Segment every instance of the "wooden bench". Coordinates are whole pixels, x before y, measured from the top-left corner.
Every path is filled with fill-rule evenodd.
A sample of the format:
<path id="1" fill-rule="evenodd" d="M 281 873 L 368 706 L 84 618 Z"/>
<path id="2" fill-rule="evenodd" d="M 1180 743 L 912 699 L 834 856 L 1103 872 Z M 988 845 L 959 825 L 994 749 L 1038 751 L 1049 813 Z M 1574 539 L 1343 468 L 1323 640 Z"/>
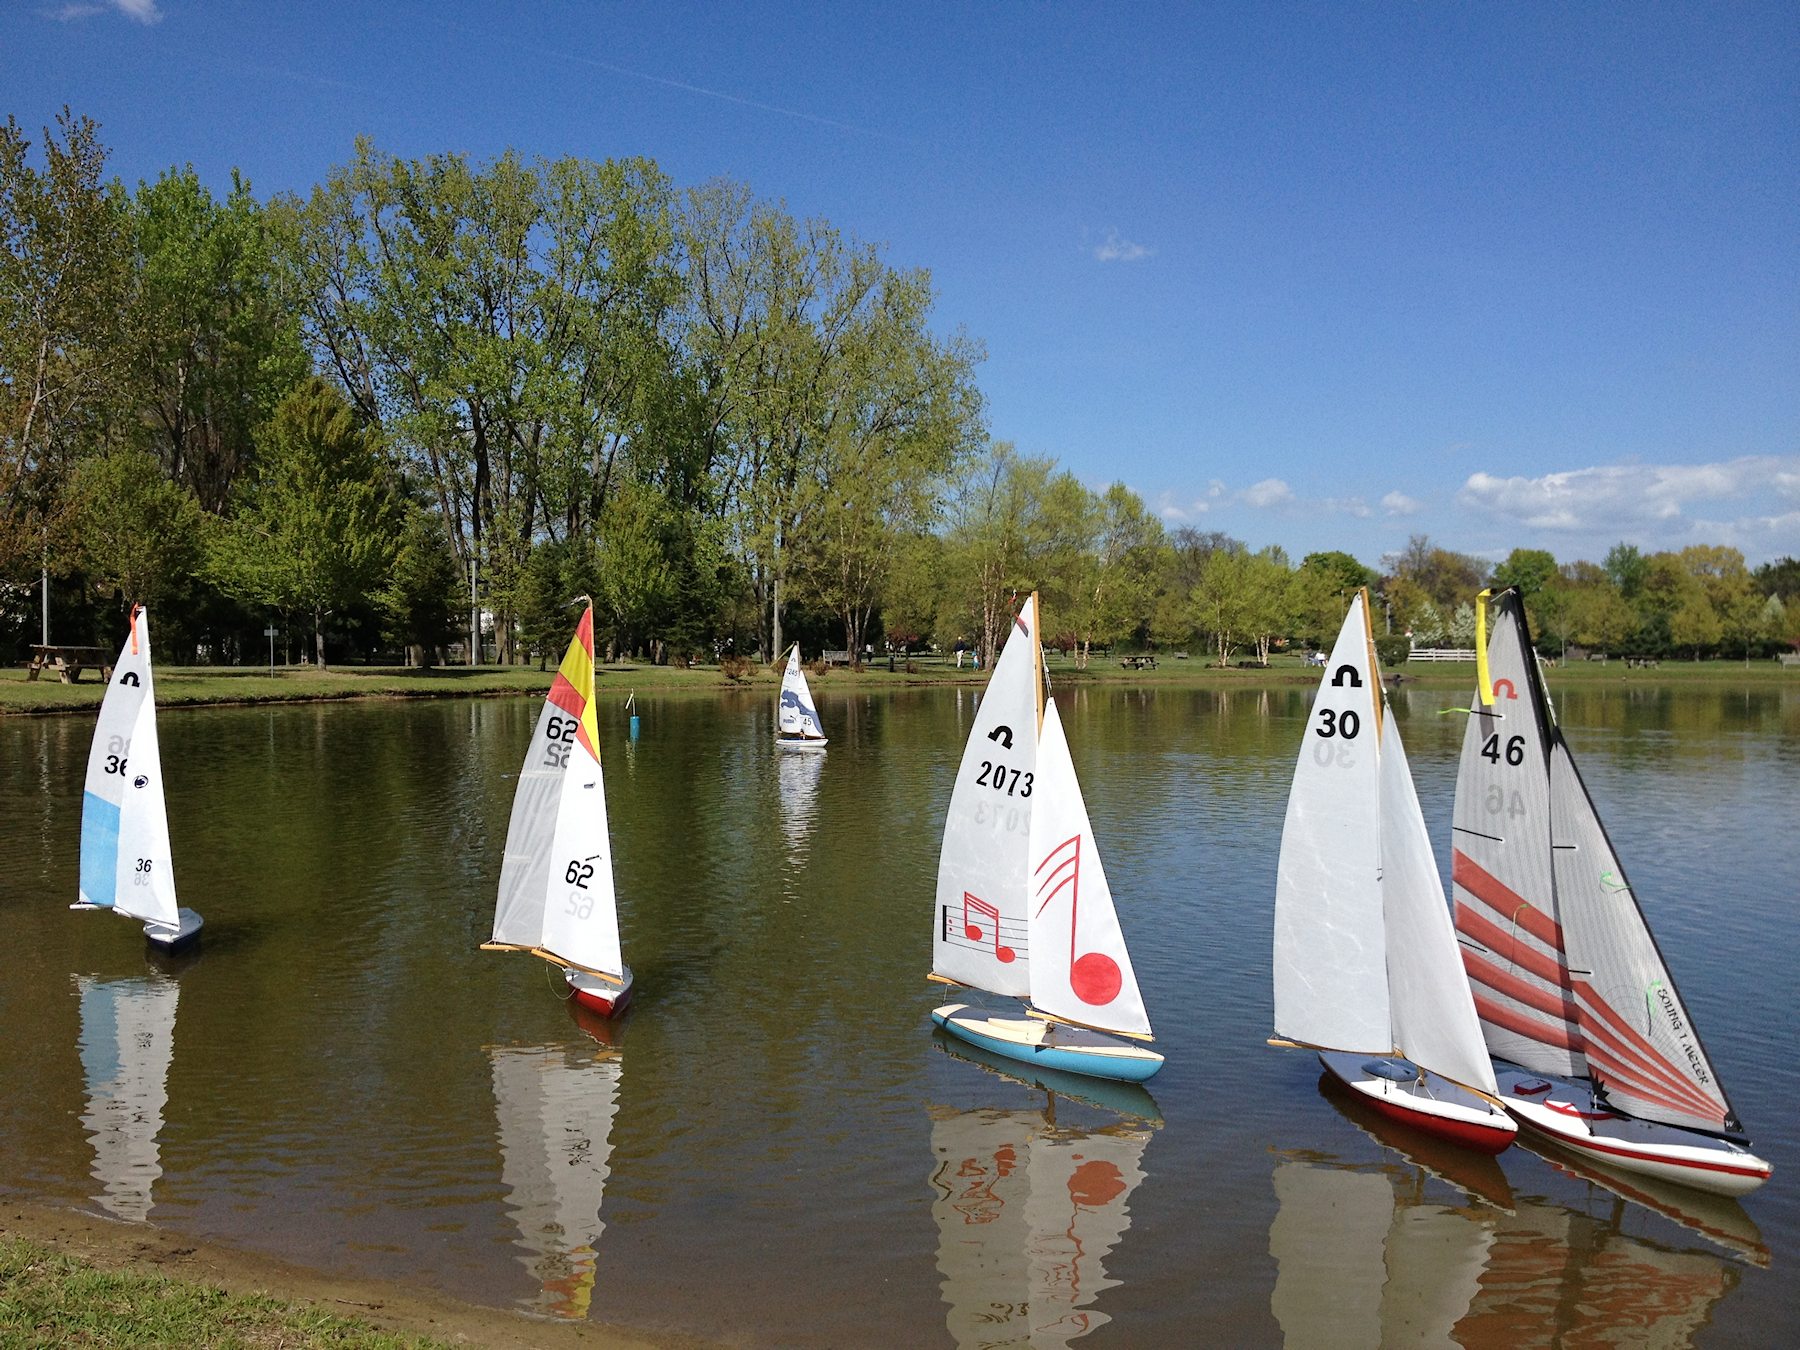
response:
<path id="1" fill-rule="evenodd" d="M 101 672 L 103 682 L 109 681 L 112 671 L 112 657 L 109 649 L 83 646 L 34 645 L 30 648 L 33 654 L 27 669 L 27 681 L 36 681 L 44 668 L 56 669 L 61 682 L 67 684 L 77 683 L 83 670 L 98 666 Z"/>
<path id="2" fill-rule="evenodd" d="M 822 653 L 822 661 L 826 666 L 837 665 L 850 666 L 850 653 L 846 650 L 827 650 Z"/>

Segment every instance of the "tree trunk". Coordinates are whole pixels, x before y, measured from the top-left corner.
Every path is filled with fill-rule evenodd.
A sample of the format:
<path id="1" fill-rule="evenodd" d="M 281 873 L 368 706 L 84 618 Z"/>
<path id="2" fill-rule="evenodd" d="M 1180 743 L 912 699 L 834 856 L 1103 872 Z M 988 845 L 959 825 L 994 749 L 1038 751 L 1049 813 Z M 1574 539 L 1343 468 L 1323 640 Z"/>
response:
<path id="1" fill-rule="evenodd" d="M 316 667 L 321 672 L 325 672 L 327 668 L 325 642 L 322 625 L 323 612 L 315 607 L 314 615 L 315 633 Z"/>

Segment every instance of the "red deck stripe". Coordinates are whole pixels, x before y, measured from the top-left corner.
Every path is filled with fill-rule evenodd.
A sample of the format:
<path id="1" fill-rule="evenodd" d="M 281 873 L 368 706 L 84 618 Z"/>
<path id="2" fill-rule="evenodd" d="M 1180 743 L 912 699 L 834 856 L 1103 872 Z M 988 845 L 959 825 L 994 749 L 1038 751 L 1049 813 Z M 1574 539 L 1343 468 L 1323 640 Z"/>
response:
<path id="1" fill-rule="evenodd" d="M 1579 1039 L 1570 1033 L 1532 1020 L 1477 993 L 1474 998 L 1477 1011 L 1482 1020 L 1536 1042 L 1571 1052 L 1580 1053 L 1582 1048 Z"/>
<path id="2" fill-rule="evenodd" d="M 1559 952 L 1564 951 L 1564 942 L 1560 926 L 1545 913 L 1518 895 L 1457 849 L 1453 851 L 1453 883 L 1462 887 L 1502 916 Z"/>
<path id="3" fill-rule="evenodd" d="M 1671 1167 L 1720 1172 L 1741 1176 L 1767 1178 L 1771 1173 L 1767 1167 L 1757 1167 L 1741 1164 L 1717 1163 L 1670 1157 L 1662 1154 L 1603 1143 L 1590 1137 L 1577 1136 L 1550 1129 L 1534 1121 L 1535 1128 L 1554 1139 L 1581 1150 L 1591 1151 L 1656 1163 Z"/>
<path id="4" fill-rule="evenodd" d="M 1465 967 L 1470 977 L 1513 999 L 1566 1022 L 1572 1027 L 1578 1024 L 1577 1007 L 1567 994 L 1558 995 L 1523 980 L 1498 968 L 1479 955 L 1465 948 L 1462 953 Z"/>
<path id="5" fill-rule="evenodd" d="M 1535 975 L 1551 987 L 1567 991 L 1569 986 L 1565 971 L 1557 959 L 1521 942 L 1467 905 L 1458 905 L 1454 923 L 1457 929 L 1487 947 L 1497 956 Z"/>

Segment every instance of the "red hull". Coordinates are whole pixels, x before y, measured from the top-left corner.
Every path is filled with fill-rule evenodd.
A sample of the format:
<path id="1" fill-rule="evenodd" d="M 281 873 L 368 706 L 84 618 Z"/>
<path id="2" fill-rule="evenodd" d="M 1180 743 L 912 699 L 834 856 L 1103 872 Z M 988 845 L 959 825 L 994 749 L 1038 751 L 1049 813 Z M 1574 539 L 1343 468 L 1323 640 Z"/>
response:
<path id="1" fill-rule="evenodd" d="M 610 1018 L 623 1011 L 630 1002 L 631 991 L 627 989 L 613 995 L 605 995 L 577 988 L 572 988 L 573 999 L 579 1007 L 603 1017 Z"/>
<path id="2" fill-rule="evenodd" d="M 1441 1116 L 1413 1110 L 1365 1093 L 1358 1093 L 1356 1098 L 1387 1119 L 1412 1129 L 1488 1155 L 1496 1155 L 1506 1150 L 1516 1139 L 1516 1130 L 1490 1127 L 1447 1119 Z"/>

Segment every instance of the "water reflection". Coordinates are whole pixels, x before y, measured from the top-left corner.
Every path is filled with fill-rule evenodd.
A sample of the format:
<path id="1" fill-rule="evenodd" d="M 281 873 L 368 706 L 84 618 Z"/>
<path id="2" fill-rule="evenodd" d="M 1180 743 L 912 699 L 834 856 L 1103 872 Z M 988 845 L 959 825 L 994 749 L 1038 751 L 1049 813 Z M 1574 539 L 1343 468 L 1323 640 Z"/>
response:
<path id="1" fill-rule="evenodd" d="M 521 1259 L 539 1291 L 519 1302 L 534 1311 L 562 1318 L 586 1318 L 596 1277 L 596 1248 L 605 1225 L 599 1216 L 612 1151 L 611 1131 L 617 1111 L 622 1062 L 616 1050 L 596 1054 L 592 1046 L 493 1047 L 489 1049 L 502 1161 L 502 1180 L 508 1191 L 508 1208 L 519 1234 L 514 1245 L 525 1249 Z"/>
<path id="2" fill-rule="evenodd" d="M 930 1108 L 932 1123 L 934 1214 L 939 1234 L 937 1263 L 950 1333 L 957 1347 L 1059 1346 L 1081 1337 L 1112 1319 L 1091 1307 L 1100 1292 L 1119 1283 L 1106 1275 L 1104 1260 L 1130 1225 L 1128 1199 L 1143 1179 L 1142 1156 L 1153 1130 L 1142 1123 L 1118 1123 L 1088 1130 L 1058 1124 L 1052 1092 L 1043 1110 Z"/>
<path id="3" fill-rule="evenodd" d="M 87 1108 L 81 1119 L 94 1147 L 93 1177 L 102 1184 L 102 1192 L 92 1198 L 115 1217 L 129 1221 L 145 1221 L 152 1206 L 152 1187 L 161 1174 L 158 1139 L 163 1123 L 179 988 L 174 980 L 158 976 L 105 980 L 77 974 L 74 979 L 80 1002 L 80 1054 L 86 1085 Z"/>
<path id="4" fill-rule="evenodd" d="M 1325 1154 L 1279 1149 L 1272 1175 L 1279 1208 L 1268 1237 L 1278 1276 L 1270 1305 L 1290 1348 L 1465 1344 L 1551 1347 L 1575 1344 L 1688 1345 L 1739 1280 L 1743 1268 L 1707 1252 L 1678 1249 L 1625 1231 L 1630 1205 L 1615 1198 L 1596 1215 L 1535 1197 L 1519 1197 L 1511 1210 L 1434 1201 L 1424 1167 L 1346 1162 Z"/>
<path id="5" fill-rule="evenodd" d="M 797 864 L 805 857 L 807 842 L 813 830 L 817 809 L 820 780 L 824 769 L 824 756 L 819 754 L 780 752 L 776 754 L 781 827 L 791 859 Z"/>

